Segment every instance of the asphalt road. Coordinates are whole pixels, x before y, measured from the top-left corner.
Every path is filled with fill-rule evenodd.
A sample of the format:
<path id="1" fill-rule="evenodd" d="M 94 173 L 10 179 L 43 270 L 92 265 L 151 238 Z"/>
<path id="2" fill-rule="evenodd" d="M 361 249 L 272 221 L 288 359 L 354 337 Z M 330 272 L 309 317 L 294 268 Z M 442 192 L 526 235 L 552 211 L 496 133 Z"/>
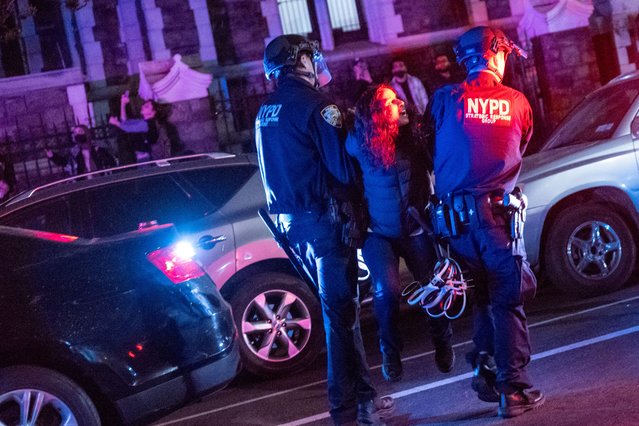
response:
<path id="1" fill-rule="evenodd" d="M 471 323 L 469 315 L 455 321 L 453 342 L 458 358 L 452 373 L 442 374 L 435 367 L 432 347 L 422 311 L 405 305 L 402 310 L 402 321 L 405 341 L 403 381 L 391 384 L 384 382 L 380 370 L 381 357 L 376 344 L 375 326 L 370 307 L 363 310 L 362 322 L 364 338 L 373 378 L 381 395 L 393 395 L 397 402 L 397 409 L 393 417 L 387 420 L 388 426 L 427 425 L 491 425 L 495 424 L 528 425 L 639 425 L 639 285 L 634 285 L 610 295 L 584 300 L 567 296 L 546 285 L 527 309 L 534 357 L 528 369 L 534 384 L 546 394 L 547 400 L 544 406 L 514 419 L 502 420 L 496 414 L 497 405 L 479 401 L 470 387 L 470 368 L 464 361 L 464 354 L 470 347 Z M 325 371 L 325 356 L 320 356 L 313 368 L 282 379 L 264 381 L 241 374 L 228 388 L 188 406 L 158 421 L 155 425 L 330 425 L 327 410 Z"/>

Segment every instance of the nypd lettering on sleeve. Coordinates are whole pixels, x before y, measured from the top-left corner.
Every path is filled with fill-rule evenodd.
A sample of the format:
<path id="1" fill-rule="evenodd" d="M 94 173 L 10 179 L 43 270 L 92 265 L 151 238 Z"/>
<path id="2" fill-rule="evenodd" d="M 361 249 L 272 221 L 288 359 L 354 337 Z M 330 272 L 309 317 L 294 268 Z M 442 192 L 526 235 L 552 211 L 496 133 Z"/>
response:
<path id="1" fill-rule="evenodd" d="M 474 125 L 478 124 L 480 125 L 485 124 L 501 126 L 510 126 L 512 121 L 512 99 L 499 99 L 487 98 L 469 97 L 464 99 L 464 117 L 465 123 Z"/>
<path id="2" fill-rule="evenodd" d="M 321 112 L 323 119 L 332 126 L 338 128 L 342 128 L 342 116 L 341 112 L 337 106 L 332 104 L 325 107 Z"/>
<path id="3" fill-rule="evenodd" d="M 281 104 L 265 104 L 261 106 L 256 118 L 256 127 L 262 127 L 277 126 L 279 122 L 280 113 L 282 106 Z"/>

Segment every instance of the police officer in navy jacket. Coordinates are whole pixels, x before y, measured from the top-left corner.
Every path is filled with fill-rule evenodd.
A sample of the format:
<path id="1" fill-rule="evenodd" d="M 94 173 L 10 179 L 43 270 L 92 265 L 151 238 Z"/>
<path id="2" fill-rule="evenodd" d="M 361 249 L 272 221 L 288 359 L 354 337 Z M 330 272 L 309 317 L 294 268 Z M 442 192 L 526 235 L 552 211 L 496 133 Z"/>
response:
<path id="1" fill-rule="evenodd" d="M 461 36 L 456 47 L 457 62 L 466 66 L 469 75 L 461 84 L 446 86 L 435 92 L 424 118 L 434 151 L 435 192 L 455 226 L 442 226 L 456 257 L 464 260 L 471 268 L 475 287 L 474 350 L 466 356 L 474 369 L 472 386 L 482 401 L 499 402 L 498 414 L 503 417 L 515 417 L 544 403 L 544 394 L 533 389 L 527 373 L 531 350 L 524 303 L 535 294 L 536 280 L 521 249 L 516 253 L 511 235 L 509 214 L 499 203 L 503 198 L 513 191 L 521 168 L 522 156 L 532 135 L 532 114 L 530 106 L 523 94 L 501 84 L 508 54 L 526 54 L 499 29 L 487 27 L 474 27 Z"/>
<path id="2" fill-rule="evenodd" d="M 338 107 L 317 89 L 330 81 L 330 74 L 316 42 L 297 35 L 285 35 L 274 38 L 267 46 L 263 57 L 266 77 L 277 81 L 277 88 L 260 108 L 255 122 L 258 159 L 270 213 L 278 213 L 278 220 L 294 250 L 298 253 L 315 276 L 322 306 L 327 346 L 328 366 L 328 393 L 331 417 L 336 425 L 357 420 L 358 424 L 382 425 L 381 418 L 394 411 L 394 401 L 389 397 L 378 398 L 370 379 L 369 368 L 366 362 L 359 326 L 357 292 L 357 267 L 354 250 L 342 240 L 342 224 L 335 222 L 331 200 L 346 192 L 345 188 L 354 182 L 354 167 L 344 148 L 345 135 L 342 116 Z"/>

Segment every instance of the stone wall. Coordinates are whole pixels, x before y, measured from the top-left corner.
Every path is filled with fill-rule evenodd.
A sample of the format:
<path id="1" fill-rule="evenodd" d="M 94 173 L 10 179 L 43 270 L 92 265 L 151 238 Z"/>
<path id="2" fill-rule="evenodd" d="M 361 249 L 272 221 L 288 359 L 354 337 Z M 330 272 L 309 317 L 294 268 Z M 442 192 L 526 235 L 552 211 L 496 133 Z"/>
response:
<path id="1" fill-rule="evenodd" d="M 168 120 L 177 127 L 181 141 L 185 145 L 185 149 L 198 153 L 217 151 L 221 148 L 218 141 L 217 132 L 214 126 L 213 115 L 211 112 L 210 103 L 208 98 L 177 102 L 171 105 L 171 113 Z"/>
<path id="2" fill-rule="evenodd" d="M 532 39 L 533 50 L 541 94 L 544 102 L 545 114 L 551 128 L 555 127 L 573 107 L 578 102 L 591 92 L 600 86 L 598 69 L 590 32 L 587 27 L 544 35 Z"/>
<path id="3" fill-rule="evenodd" d="M 104 62 L 104 68 L 107 84 L 120 84 L 126 81 L 128 73 L 127 60 L 127 51 L 125 46 L 120 37 L 120 24 L 117 9 L 117 5 L 115 0 L 93 0 L 93 10 L 95 21 L 95 26 L 93 30 L 95 39 L 101 46 Z"/>
<path id="4" fill-rule="evenodd" d="M 23 139 L 38 138 L 54 131 L 68 130 L 74 119 L 72 108 L 69 104 L 65 87 L 34 90 L 8 97 L 0 97 L 0 142 L 7 138 L 14 139 Z"/>
<path id="5" fill-rule="evenodd" d="M 403 36 L 419 34 L 467 25 L 469 22 L 467 9 L 464 0 L 450 0 L 443 2 L 439 0 L 424 0 L 417 2 L 413 0 L 395 0 L 395 12 L 402 17 L 404 31 Z"/>
<path id="6" fill-rule="evenodd" d="M 510 0 L 485 0 L 487 10 L 488 18 L 492 20 L 495 19 L 505 18 L 511 16 Z"/>
<path id="7" fill-rule="evenodd" d="M 180 0 L 156 0 L 156 5 L 161 9 L 164 27 L 163 31 L 166 48 L 170 50 L 172 54 L 190 55 L 199 53 L 199 43 L 195 21 L 193 14 L 188 1 Z"/>
<path id="8" fill-rule="evenodd" d="M 264 47 L 263 41 L 269 34 L 265 19 L 262 15 L 260 1 L 252 0 L 208 0 L 211 21 L 218 58 L 221 65 L 233 64 L 262 59 Z"/>

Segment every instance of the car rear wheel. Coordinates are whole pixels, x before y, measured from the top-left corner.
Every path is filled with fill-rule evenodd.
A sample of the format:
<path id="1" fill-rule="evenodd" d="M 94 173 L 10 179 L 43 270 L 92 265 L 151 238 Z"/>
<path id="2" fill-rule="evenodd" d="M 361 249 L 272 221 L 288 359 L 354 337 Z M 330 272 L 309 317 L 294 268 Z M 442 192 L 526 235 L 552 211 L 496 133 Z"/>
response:
<path id="1" fill-rule="evenodd" d="M 91 426 L 100 425 L 100 418 L 94 405 L 86 393 L 75 383 L 66 377 L 54 371 L 40 367 L 28 366 L 15 366 L 0 369 L 0 424 L 5 425 L 27 424 L 40 425 L 83 425 Z"/>
<path id="2" fill-rule="evenodd" d="M 599 204 L 588 204 L 562 211 L 555 219 L 548 238 L 545 254 L 545 260 L 548 276 L 555 286 L 568 293 L 584 297 L 588 297 L 611 292 L 623 286 L 629 279 L 635 266 L 636 246 L 631 231 L 620 215 L 607 206 Z"/>
<path id="3" fill-rule="evenodd" d="M 233 309 L 233 314 L 240 336 L 240 346 L 244 368 L 251 373 L 264 377 L 272 377 L 286 374 L 306 367 L 313 362 L 323 347 L 323 332 L 320 303 L 305 283 L 298 279 L 282 273 L 262 273 L 245 280 L 235 293 L 231 295 L 229 301 Z"/>

